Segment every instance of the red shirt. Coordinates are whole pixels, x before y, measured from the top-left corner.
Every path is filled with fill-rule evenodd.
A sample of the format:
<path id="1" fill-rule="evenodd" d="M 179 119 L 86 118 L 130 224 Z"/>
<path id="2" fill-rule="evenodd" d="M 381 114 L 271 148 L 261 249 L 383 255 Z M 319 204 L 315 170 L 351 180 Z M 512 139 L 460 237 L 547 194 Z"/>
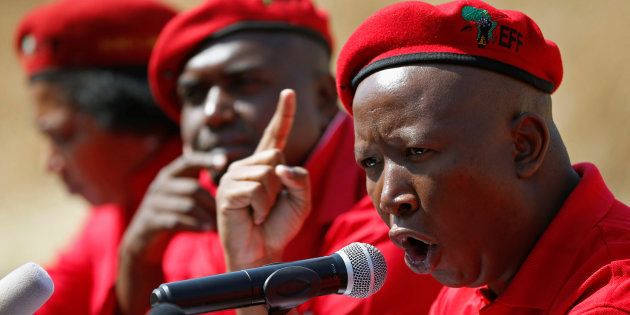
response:
<path id="1" fill-rule="evenodd" d="M 526 259 L 505 291 L 493 301 L 489 301 L 484 295 L 485 288 L 444 288 L 432 307 L 431 314 L 624 314 L 630 313 L 630 208 L 617 200 L 607 188 L 598 170 L 594 165 L 585 163 L 573 167 L 582 178 Z"/>
<path id="2" fill-rule="evenodd" d="M 330 296 L 318 298 L 299 309 L 304 311 L 308 308 L 312 308 L 316 314 L 419 314 L 426 313 L 439 288 L 438 284 L 428 277 L 411 275 L 402 258 L 402 251 L 395 248 L 388 239 L 387 230 L 367 199 L 355 210 L 349 212 L 366 194 L 364 173 L 356 165 L 353 151 L 354 133 L 351 119 L 344 114 L 340 114 L 331 124 L 305 165 L 310 174 L 313 200 L 312 211 L 304 226 L 296 237 L 285 250 L 284 261 L 292 261 L 329 254 L 354 241 L 372 243 L 383 250 L 388 263 L 390 279 L 413 277 L 414 288 L 425 287 L 427 293 L 423 298 L 410 300 L 401 310 L 386 309 L 395 305 L 391 303 L 391 297 L 409 294 L 405 288 L 386 284 L 382 290 L 371 298 L 360 300 L 343 296 Z M 189 232 L 179 234 L 172 240 L 164 257 L 164 270 L 166 282 L 206 276 L 226 272 L 223 253 L 219 237 L 216 232 L 196 233 Z M 211 314 L 234 314 L 233 310 Z M 402 309 L 414 309 L 412 313 L 405 313 Z M 204 176 L 207 185 L 208 176 Z M 371 309 L 384 311 L 377 312 Z"/>
<path id="3" fill-rule="evenodd" d="M 119 205 L 110 205 L 96 206 L 92 208 L 79 234 L 62 252 L 57 258 L 55 263 L 46 268 L 54 283 L 54 292 L 50 299 L 35 314 L 83 315 L 88 314 L 114 314 L 115 293 L 114 288 L 117 274 L 118 246 L 130 219 L 151 181 L 163 166 L 167 164 L 181 153 L 181 143 L 178 139 L 174 139 L 164 147 L 148 165 L 137 173 L 130 186 L 134 200 L 132 209 L 127 209 Z"/>

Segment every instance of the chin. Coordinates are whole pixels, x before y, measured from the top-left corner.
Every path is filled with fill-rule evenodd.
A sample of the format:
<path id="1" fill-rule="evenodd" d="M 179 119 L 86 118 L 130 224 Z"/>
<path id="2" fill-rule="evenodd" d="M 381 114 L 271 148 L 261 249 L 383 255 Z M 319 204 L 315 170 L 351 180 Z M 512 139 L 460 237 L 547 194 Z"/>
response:
<path id="1" fill-rule="evenodd" d="M 90 205 L 95 206 L 99 206 L 109 204 L 116 204 L 121 205 L 125 202 L 122 199 L 122 197 L 116 198 L 113 196 L 108 196 L 101 194 L 96 193 L 92 194 L 88 193 L 90 192 L 86 192 L 81 194 L 81 195 Z"/>
<path id="2" fill-rule="evenodd" d="M 481 286 L 481 284 L 477 285 L 474 280 L 467 279 L 466 274 L 459 271 L 453 271 L 439 270 L 435 269 L 431 274 L 432 277 L 445 286 L 450 287 L 456 288 L 465 287 L 476 287 Z"/>

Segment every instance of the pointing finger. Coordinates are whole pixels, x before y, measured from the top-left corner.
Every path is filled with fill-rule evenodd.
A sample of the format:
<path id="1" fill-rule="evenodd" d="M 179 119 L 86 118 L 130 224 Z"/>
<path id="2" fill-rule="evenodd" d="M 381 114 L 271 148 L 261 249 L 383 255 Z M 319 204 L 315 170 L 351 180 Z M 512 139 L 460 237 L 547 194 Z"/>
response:
<path id="1" fill-rule="evenodd" d="M 290 89 L 285 89 L 280 94 L 280 96 L 276 110 L 273 116 L 265 130 L 257 147 L 256 152 L 271 149 L 283 150 L 286 144 L 294 119 L 296 107 L 296 96 L 294 91 Z"/>

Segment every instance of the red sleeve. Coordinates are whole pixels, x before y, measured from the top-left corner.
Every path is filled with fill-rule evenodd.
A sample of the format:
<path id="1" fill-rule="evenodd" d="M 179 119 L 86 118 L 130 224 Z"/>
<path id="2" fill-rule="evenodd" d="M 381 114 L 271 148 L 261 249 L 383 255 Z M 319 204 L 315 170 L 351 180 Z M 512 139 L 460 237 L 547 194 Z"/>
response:
<path id="1" fill-rule="evenodd" d="M 46 268 L 54 283 L 54 292 L 50 299 L 40 308 L 36 314 L 48 315 L 49 314 L 89 314 L 89 304 L 92 284 L 91 273 L 91 262 L 88 255 L 90 227 L 94 216 L 91 213 L 80 233 L 61 253 L 57 258 L 54 264 Z"/>
<path id="2" fill-rule="evenodd" d="M 121 209 L 113 204 L 92 209 L 80 233 L 58 257 L 55 263 L 47 269 L 53 280 L 55 288 L 52 296 L 36 314 L 84 315 L 86 314 L 97 315 L 113 314 L 115 304 L 114 287 L 117 269 L 118 245 L 125 227 Z"/>
<path id="3" fill-rule="evenodd" d="M 372 296 L 365 299 L 357 299 L 341 295 L 332 295 L 315 298 L 306 308 L 310 307 L 314 314 L 390 314 L 394 315 L 409 314 L 427 314 L 431 305 L 442 286 L 429 276 L 415 274 L 407 267 L 404 261 L 404 252 L 396 247 L 389 239 L 387 226 L 383 223 L 373 207 L 369 198 L 365 198 L 350 211 L 345 213 L 337 218 L 327 233 L 324 242 L 322 255 L 328 255 L 353 242 L 362 242 L 371 244 L 377 247 L 385 257 L 388 268 L 386 281 L 382 289 Z"/>

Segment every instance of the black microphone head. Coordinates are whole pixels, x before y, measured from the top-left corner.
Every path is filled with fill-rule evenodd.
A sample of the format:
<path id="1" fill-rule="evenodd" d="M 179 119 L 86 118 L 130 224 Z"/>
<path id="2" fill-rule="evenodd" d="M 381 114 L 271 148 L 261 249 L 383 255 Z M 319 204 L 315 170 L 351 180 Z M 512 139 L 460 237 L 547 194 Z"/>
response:
<path id="1" fill-rule="evenodd" d="M 387 272 L 387 266 L 384 257 L 377 248 L 372 245 L 363 243 L 356 242 L 348 245 L 336 252 L 343 258 L 347 269 L 348 277 L 348 283 L 346 289 L 343 294 L 358 298 L 365 298 L 377 292 L 383 285 L 385 281 Z"/>
<path id="2" fill-rule="evenodd" d="M 182 309 L 177 306 L 173 304 L 167 303 L 161 303 L 153 306 L 150 311 L 148 315 L 186 315 L 186 314 Z"/>

